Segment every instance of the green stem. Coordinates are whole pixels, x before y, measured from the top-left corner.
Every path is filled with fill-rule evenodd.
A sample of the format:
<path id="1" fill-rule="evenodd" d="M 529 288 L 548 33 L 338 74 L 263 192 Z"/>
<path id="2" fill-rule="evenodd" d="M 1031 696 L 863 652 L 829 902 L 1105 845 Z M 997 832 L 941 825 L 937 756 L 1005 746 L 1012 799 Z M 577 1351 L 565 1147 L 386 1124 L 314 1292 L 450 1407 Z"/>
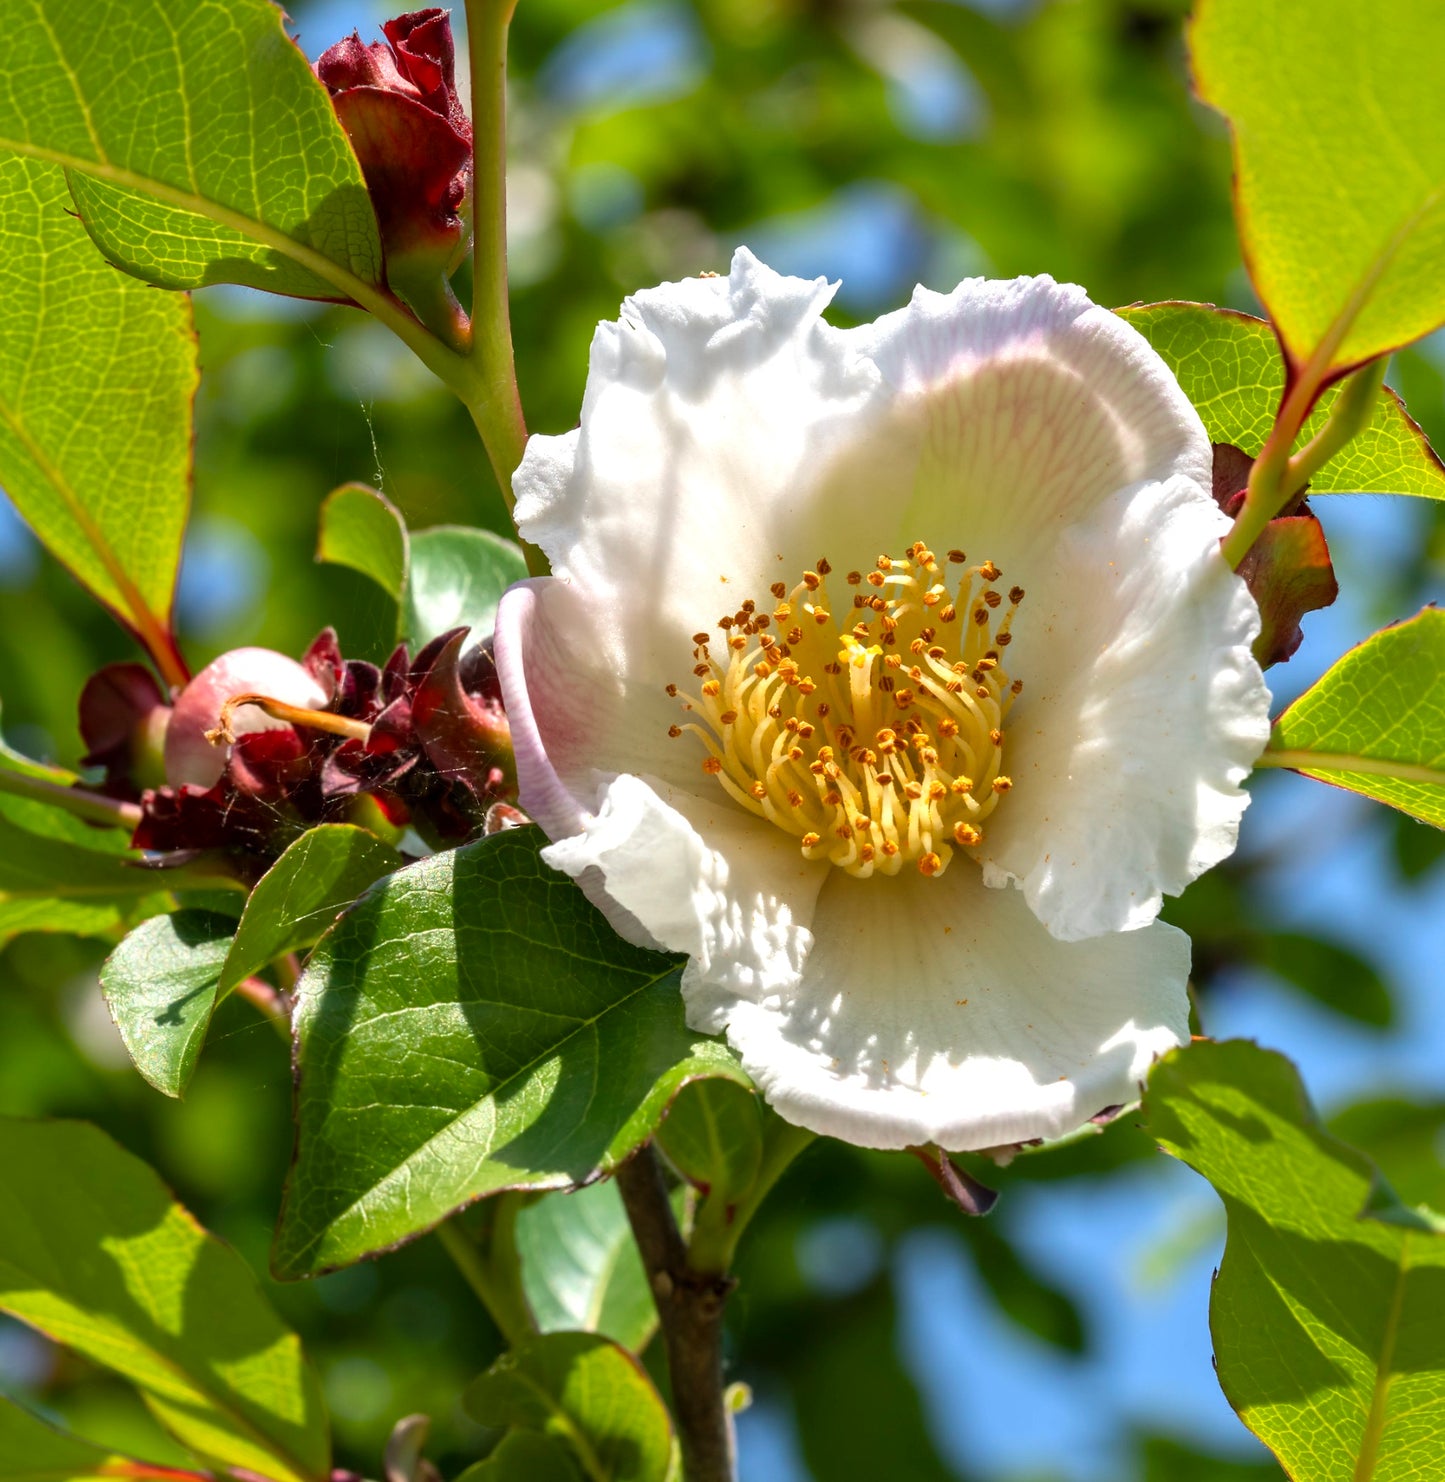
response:
<path id="1" fill-rule="evenodd" d="M 489 1221 L 479 1240 L 472 1237 L 453 1218 L 436 1227 L 436 1235 L 509 1344 L 514 1346 L 538 1331 L 522 1285 L 520 1261 L 515 1242 L 515 1222 L 524 1197 L 513 1192 L 495 1195 L 485 1204 Z"/>
<path id="2" fill-rule="evenodd" d="M 1324 425 L 1305 447 L 1289 459 L 1282 481 L 1283 505 L 1296 496 L 1321 469 L 1368 425 L 1374 413 L 1386 371 L 1389 356 L 1381 356 L 1345 381 Z"/>
<path id="3" fill-rule="evenodd" d="M 1300 479 L 1290 488 L 1292 451 L 1302 428 L 1321 391 L 1347 335 L 1383 272 L 1383 261 L 1363 277 L 1309 359 L 1292 378 L 1263 449 L 1252 467 L 1245 500 L 1234 525 L 1221 544 L 1222 554 L 1235 570 L 1263 531 L 1308 478 Z M 1331 420 L 1340 409 L 1343 393 L 1332 410 Z M 1364 368 L 1370 372 L 1375 361 Z M 1300 452 L 1303 459 L 1309 447 Z"/>
<path id="4" fill-rule="evenodd" d="M 139 805 L 110 798 L 78 786 L 67 786 L 6 769 L 0 768 L 0 791 L 59 807 L 90 823 L 133 831 L 141 820 L 142 814 Z"/>
<path id="5" fill-rule="evenodd" d="M 466 0 L 472 85 L 473 163 L 473 284 L 471 360 L 477 371 L 477 393 L 464 399 L 487 449 L 509 514 L 515 504 L 510 479 L 520 463 L 528 435 L 516 379 L 508 294 L 506 223 L 506 108 L 507 34 L 517 0 Z M 539 553 L 527 547 L 528 567 L 537 575 L 547 568 Z"/>
<path id="6" fill-rule="evenodd" d="M 730 1269 L 740 1237 L 785 1170 L 801 1152 L 815 1140 L 816 1134 L 774 1116 L 765 1141 L 762 1162 L 756 1179 L 744 1198 L 729 1208 L 719 1208 L 711 1198 L 705 1199 L 695 1222 L 688 1248 L 688 1264 L 694 1271 L 724 1274 Z"/>
<path id="7" fill-rule="evenodd" d="M 256 976 L 244 978 L 233 990 L 237 996 L 252 1004 L 276 1029 L 283 1039 L 289 1044 L 291 1036 L 288 1002 L 281 991 Z"/>

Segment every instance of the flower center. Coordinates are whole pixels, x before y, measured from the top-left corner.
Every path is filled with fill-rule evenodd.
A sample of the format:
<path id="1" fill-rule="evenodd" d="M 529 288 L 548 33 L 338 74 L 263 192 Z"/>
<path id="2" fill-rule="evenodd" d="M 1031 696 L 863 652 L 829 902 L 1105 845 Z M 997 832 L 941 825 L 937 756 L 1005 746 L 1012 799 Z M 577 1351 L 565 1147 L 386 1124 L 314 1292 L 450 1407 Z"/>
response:
<path id="1" fill-rule="evenodd" d="M 997 590 L 1001 572 L 990 560 L 969 568 L 964 551 L 948 551 L 945 565 L 920 541 L 899 557 L 880 556 L 872 571 L 846 573 L 852 594 L 836 603 L 829 594 L 830 564 L 824 558 L 790 591 L 781 581 L 770 589 L 776 605 L 765 612 L 751 599 L 718 620 L 719 642 L 703 631 L 693 635 L 697 693 L 667 686 L 695 719 L 669 728 L 674 738 L 692 732 L 708 750 L 701 766 L 742 806 L 798 837 L 804 858 L 828 861 L 858 876 L 897 873 L 908 863 L 928 877 L 942 873 L 957 847 L 971 850 L 983 841 L 983 822 L 1013 784 L 1002 771 L 1005 716 L 1023 681 L 1011 679 L 1001 660 L 1023 589 Z"/>

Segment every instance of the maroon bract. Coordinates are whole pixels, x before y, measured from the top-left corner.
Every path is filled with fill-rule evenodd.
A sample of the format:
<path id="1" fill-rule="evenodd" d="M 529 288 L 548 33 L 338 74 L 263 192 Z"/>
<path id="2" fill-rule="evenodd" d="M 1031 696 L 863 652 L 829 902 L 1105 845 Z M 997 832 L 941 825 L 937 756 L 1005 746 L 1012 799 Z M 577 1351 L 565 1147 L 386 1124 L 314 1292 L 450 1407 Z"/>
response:
<path id="1" fill-rule="evenodd" d="M 1290 659 L 1304 638 L 1299 622 L 1306 613 L 1332 605 L 1339 592 L 1324 531 L 1302 494 L 1268 524 L 1238 566 L 1238 573 L 1246 582 L 1261 612 L 1261 632 L 1254 645 L 1254 655 L 1263 669 Z M 1224 513 L 1234 518 L 1242 505 L 1252 463 L 1248 454 L 1228 443 L 1214 443 L 1213 495 Z"/>
<path id="2" fill-rule="evenodd" d="M 434 846 L 455 843 L 482 832 L 491 806 L 516 796 L 509 732 L 496 697 L 492 666 L 482 645 L 461 656 L 466 629 L 452 630 L 423 647 L 413 662 L 400 646 L 384 668 L 342 656 L 333 630 L 320 634 L 300 663 L 266 651 L 273 675 L 313 702 L 305 709 L 287 696 L 271 696 L 256 682 L 254 650 L 239 650 L 218 660 L 192 684 L 214 671 L 230 676 L 225 685 L 207 682 L 209 725 L 196 734 L 234 738 L 215 753 L 222 768 L 210 786 L 173 777 L 173 784 L 145 792 L 134 844 L 181 862 L 201 852 L 222 853 L 240 877 L 253 880 L 304 830 L 321 822 L 353 822 L 396 839 L 409 823 Z M 236 694 L 257 694 L 259 702 L 227 707 Z M 243 723 L 253 712 L 268 724 L 263 730 Z"/>
<path id="3" fill-rule="evenodd" d="M 149 669 L 139 663 L 116 663 L 105 666 L 89 678 L 79 700 L 79 730 L 87 749 L 83 764 L 107 769 L 103 790 L 110 795 L 135 800 L 142 789 L 165 782 L 163 753 L 170 709 L 160 685 Z"/>
<path id="4" fill-rule="evenodd" d="M 419 313 L 445 292 L 446 279 L 459 264 L 469 245 L 472 172 L 472 126 L 454 88 L 454 44 L 447 12 L 432 8 L 402 15 L 384 24 L 385 42 L 363 43 L 356 32 L 326 50 L 315 65 L 359 160 L 378 217 L 390 285 L 407 297 Z"/>

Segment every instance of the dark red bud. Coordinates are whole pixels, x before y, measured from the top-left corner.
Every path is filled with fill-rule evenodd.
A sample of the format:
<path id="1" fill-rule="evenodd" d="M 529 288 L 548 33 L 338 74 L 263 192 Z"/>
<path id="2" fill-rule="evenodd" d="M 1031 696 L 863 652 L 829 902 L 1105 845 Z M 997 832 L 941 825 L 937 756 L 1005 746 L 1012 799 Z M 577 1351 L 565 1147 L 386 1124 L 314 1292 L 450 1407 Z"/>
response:
<path id="1" fill-rule="evenodd" d="M 472 126 L 455 88 L 453 41 L 447 12 L 433 8 L 401 15 L 383 26 L 386 41 L 364 45 L 355 33 L 327 50 L 316 63 L 316 74 L 327 87 L 363 171 L 379 223 L 390 284 L 409 298 L 422 316 L 435 299 L 449 297 L 445 281 L 464 256 L 470 241 L 470 197 L 472 178 Z"/>
<path id="2" fill-rule="evenodd" d="M 160 685 L 148 669 L 138 663 L 118 663 L 105 666 L 89 678 L 79 700 L 79 729 L 87 750 L 84 765 L 107 767 L 107 789 L 130 798 L 165 781 L 163 760 L 166 730 L 172 712 Z"/>
<path id="3" fill-rule="evenodd" d="M 1245 580 L 1261 611 L 1262 629 L 1254 645 L 1254 656 L 1263 669 L 1290 659 L 1304 640 L 1300 620 L 1306 613 L 1332 605 L 1339 592 L 1324 531 L 1302 494 L 1266 527 L 1237 568 L 1238 574 Z M 1225 514 L 1235 517 L 1243 503 L 1252 462 L 1248 454 L 1225 442 L 1214 446 L 1213 496 Z"/>

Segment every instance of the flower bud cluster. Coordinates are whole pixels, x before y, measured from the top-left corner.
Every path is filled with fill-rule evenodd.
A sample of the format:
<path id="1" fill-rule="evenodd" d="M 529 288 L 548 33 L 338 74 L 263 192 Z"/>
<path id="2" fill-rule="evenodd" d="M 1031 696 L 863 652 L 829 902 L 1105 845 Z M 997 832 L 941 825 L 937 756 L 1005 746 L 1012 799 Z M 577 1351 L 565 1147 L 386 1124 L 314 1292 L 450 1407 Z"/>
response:
<path id="1" fill-rule="evenodd" d="M 105 789 L 113 795 L 139 800 L 143 814 L 133 837 L 134 846 L 179 860 L 220 852 L 243 879 L 256 878 L 302 831 L 321 822 L 354 822 L 397 840 L 409 825 L 433 846 L 457 842 L 482 831 L 489 808 L 516 796 L 510 740 L 488 644 L 463 651 L 468 629 L 457 628 L 430 641 L 412 659 L 403 644 L 383 667 L 342 656 L 334 630 L 324 630 L 298 664 L 267 649 L 234 649 L 200 672 L 168 707 L 159 688 L 138 665 L 111 666 L 93 678 L 82 697 L 81 727 L 93 764 L 106 767 Z"/>

